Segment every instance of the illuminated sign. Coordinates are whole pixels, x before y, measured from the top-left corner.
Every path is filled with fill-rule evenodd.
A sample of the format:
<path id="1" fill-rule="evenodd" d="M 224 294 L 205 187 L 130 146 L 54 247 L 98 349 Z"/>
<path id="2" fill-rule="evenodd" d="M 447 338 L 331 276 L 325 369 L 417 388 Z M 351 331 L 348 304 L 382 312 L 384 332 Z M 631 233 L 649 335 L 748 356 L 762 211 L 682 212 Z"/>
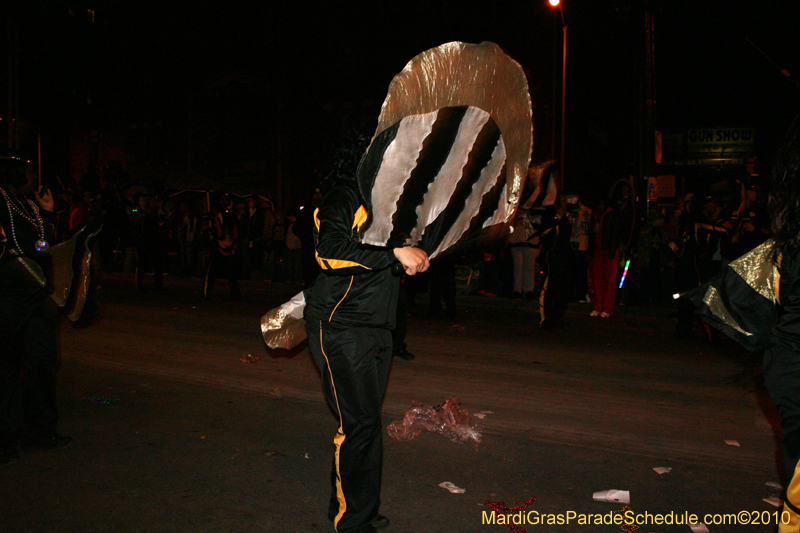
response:
<path id="1" fill-rule="evenodd" d="M 687 152 L 694 154 L 702 154 L 706 156 L 728 156 L 753 151 L 754 145 L 754 128 L 750 127 L 741 128 L 722 127 L 718 128 L 712 128 L 689 130 L 687 134 Z"/>

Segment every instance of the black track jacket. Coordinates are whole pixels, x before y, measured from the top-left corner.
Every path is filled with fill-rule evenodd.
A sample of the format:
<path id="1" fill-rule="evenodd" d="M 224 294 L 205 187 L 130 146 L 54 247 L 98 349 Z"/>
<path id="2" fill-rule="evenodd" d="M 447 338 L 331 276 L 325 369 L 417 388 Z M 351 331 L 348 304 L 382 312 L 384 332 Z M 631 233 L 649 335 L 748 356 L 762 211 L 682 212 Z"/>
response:
<path id="1" fill-rule="evenodd" d="M 399 278 L 392 275 L 390 266 L 397 261 L 392 249 L 380 248 L 360 244 L 360 232 L 368 216 L 366 209 L 362 204 L 355 182 L 340 182 L 330 190 L 314 214 L 316 255 L 321 271 L 314 286 L 305 293 L 306 303 L 305 316 L 340 326 L 377 327 L 393 329 L 395 325 Z"/>

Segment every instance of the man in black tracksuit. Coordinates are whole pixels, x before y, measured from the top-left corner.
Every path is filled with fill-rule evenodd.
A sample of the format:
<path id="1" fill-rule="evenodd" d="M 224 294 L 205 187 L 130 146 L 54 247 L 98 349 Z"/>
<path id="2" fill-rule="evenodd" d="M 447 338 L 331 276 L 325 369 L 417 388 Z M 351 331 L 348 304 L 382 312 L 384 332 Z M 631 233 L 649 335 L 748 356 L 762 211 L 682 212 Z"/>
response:
<path id="1" fill-rule="evenodd" d="M 31 164 L 21 159 L 5 157 L 0 159 L 0 466 L 16 463 L 19 459 L 18 444 L 25 448 L 60 449 L 70 445 L 72 438 L 56 434 L 59 416 L 56 399 L 56 378 L 58 366 L 58 307 L 49 294 L 43 280 L 31 273 L 37 270 L 41 277 L 52 267 L 52 255 L 39 250 L 42 240 L 52 242 L 54 222 L 52 195 L 48 191 L 41 196 L 35 192 L 37 180 Z M 29 266 L 24 266 L 19 257 L 30 260 Z"/>
<path id="2" fill-rule="evenodd" d="M 368 217 L 354 179 L 339 178 L 314 215 L 316 255 L 321 271 L 314 286 L 306 292 L 305 317 L 310 349 L 321 372 L 327 399 L 339 419 L 339 428 L 334 439 L 335 448 L 332 471 L 332 494 L 328 513 L 337 533 L 370 533 L 389 522 L 379 514 L 382 462 L 382 434 L 381 405 L 392 355 L 391 331 L 394 327 L 400 278 L 392 274 L 390 266 L 399 261 L 409 276 L 424 271 L 429 267 L 427 253 L 415 247 L 379 248 L 360 244 L 360 233 Z"/>
<path id="3" fill-rule="evenodd" d="M 544 224 L 549 226 L 542 233 L 542 249 L 540 253 L 541 261 L 546 271 L 544 287 L 540 295 L 540 328 L 548 330 L 561 325 L 570 299 L 570 274 L 572 250 L 570 243 L 572 224 L 567 218 L 565 198 L 560 198 L 560 204 L 553 219 L 545 219 Z"/>

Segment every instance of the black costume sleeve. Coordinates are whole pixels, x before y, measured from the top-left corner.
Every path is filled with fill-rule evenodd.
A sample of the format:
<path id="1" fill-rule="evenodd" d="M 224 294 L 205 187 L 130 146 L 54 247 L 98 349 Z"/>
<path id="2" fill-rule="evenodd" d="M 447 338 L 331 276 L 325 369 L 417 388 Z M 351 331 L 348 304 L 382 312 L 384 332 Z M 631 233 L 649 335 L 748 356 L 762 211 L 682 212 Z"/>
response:
<path id="1" fill-rule="evenodd" d="M 367 213 L 355 194 L 345 188 L 331 191 L 315 214 L 315 222 L 318 232 L 316 251 L 318 263 L 325 273 L 340 275 L 356 275 L 385 268 L 397 261 L 392 250 L 367 246 L 358 242 L 357 232 L 367 218 Z"/>
<path id="2" fill-rule="evenodd" d="M 795 352 L 800 352 L 800 253 L 795 252 L 782 256 L 778 269 L 780 276 L 777 286 L 777 295 L 779 306 L 779 322 L 773 329 L 773 343 L 783 346 Z"/>

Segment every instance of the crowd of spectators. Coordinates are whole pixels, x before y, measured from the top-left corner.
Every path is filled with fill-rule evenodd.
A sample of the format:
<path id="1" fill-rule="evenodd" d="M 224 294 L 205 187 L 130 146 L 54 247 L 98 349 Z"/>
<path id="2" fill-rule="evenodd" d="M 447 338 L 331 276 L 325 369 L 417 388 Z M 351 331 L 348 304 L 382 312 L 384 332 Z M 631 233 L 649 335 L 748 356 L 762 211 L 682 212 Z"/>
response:
<path id="1" fill-rule="evenodd" d="M 513 232 L 506 243 L 485 249 L 474 255 L 457 260 L 479 278 L 469 289 L 482 296 L 532 299 L 538 299 L 543 312 L 541 328 L 562 327 L 561 320 L 569 302 L 591 302 L 591 317 L 610 318 L 618 304 L 667 307 L 675 305 L 673 295 L 705 283 L 729 263 L 764 242 L 769 236 L 770 223 L 767 212 L 764 185 L 756 172 L 754 158 L 745 158 L 745 168 L 692 193 L 683 194 L 668 204 L 652 203 L 646 211 L 636 200 L 631 182 L 623 178 L 614 184 L 607 195 L 593 199 L 570 194 L 559 194 L 553 206 L 518 210 Z M 676 337 L 690 337 L 698 324 L 691 303 L 678 300 Z M 713 337 L 714 332 L 705 327 L 706 333 Z"/>
<path id="2" fill-rule="evenodd" d="M 218 191 L 203 192 L 159 189 L 134 183 L 119 164 L 112 163 L 103 173 L 90 168 L 76 184 L 60 180 L 45 184 L 54 192 L 56 223 L 56 242 L 65 240 L 86 224 L 103 224 L 96 242 L 94 268 L 99 271 L 135 273 L 137 291 L 164 290 L 163 275 L 205 278 L 205 297 L 211 297 L 210 289 L 217 277 L 227 278 L 231 285 L 231 297 L 239 297 L 237 281 L 251 279 L 308 285 L 316 275 L 316 268 L 308 263 L 309 250 L 313 262 L 312 207 L 321 196 L 318 189 L 306 208 L 276 209 L 267 195 L 236 195 Z"/>
<path id="3" fill-rule="evenodd" d="M 761 182 L 749 161 L 744 172 L 703 192 L 682 195 L 669 205 L 651 205 L 649 211 L 639 213 L 629 180 L 619 180 L 605 196 L 594 199 L 560 193 L 554 206 L 519 210 L 509 240 L 442 261 L 407 287 L 410 309 L 415 310 L 417 293 L 431 291 L 427 315 L 454 318 L 456 277 L 468 291 L 483 296 L 536 300 L 550 315 L 539 324 L 544 328 L 559 327 L 568 302 L 592 303 L 591 316 L 612 317 L 615 305 L 672 306 L 672 295 L 706 281 L 728 263 L 767 239 L 769 225 Z M 163 291 L 163 275 L 205 278 L 204 296 L 211 299 L 216 278 L 227 279 L 231 298 L 240 298 L 238 280 L 261 280 L 309 286 L 318 274 L 313 245 L 313 211 L 323 194 L 318 188 L 304 208 L 280 210 L 265 196 L 150 189 L 134 184 L 119 164 L 111 164 L 101 177 L 90 169 L 77 184 L 56 186 L 56 239 L 65 240 L 86 223 L 103 223 L 96 243 L 96 270 L 136 273 L 136 289 Z M 679 303 L 677 337 L 690 336 L 694 324 L 693 308 Z"/>

